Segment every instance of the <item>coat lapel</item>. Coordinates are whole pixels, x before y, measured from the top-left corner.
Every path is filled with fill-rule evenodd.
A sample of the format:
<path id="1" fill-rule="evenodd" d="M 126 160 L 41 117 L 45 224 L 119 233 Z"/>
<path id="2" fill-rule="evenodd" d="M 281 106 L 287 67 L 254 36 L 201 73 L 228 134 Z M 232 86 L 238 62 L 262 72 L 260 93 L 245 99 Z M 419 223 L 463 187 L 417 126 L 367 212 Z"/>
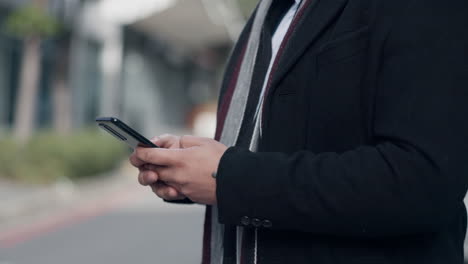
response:
<path id="1" fill-rule="evenodd" d="M 285 47 L 273 77 L 271 85 L 271 93 L 274 90 L 278 83 L 287 73 L 294 64 L 302 55 L 308 47 L 316 41 L 341 12 L 344 8 L 348 0 L 307 0 L 311 2 L 305 4 L 309 6 L 304 6 L 304 14 L 299 19 L 295 27 L 295 30 L 290 37 L 289 41 Z"/>

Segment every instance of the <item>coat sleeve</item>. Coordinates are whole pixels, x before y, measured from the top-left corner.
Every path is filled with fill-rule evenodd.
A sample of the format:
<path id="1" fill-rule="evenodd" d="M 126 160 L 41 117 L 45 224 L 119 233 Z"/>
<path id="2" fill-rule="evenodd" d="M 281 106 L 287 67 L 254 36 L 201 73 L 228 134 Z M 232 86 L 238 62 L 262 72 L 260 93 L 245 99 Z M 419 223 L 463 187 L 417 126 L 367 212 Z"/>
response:
<path id="1" fill-rule="evenodd" d="M 292 154 L 276 153 L 254 153 L 238 148 L 230 148 L 222 157 L 218 171 L 217 192 L 220 223 L 242 225 L 253 219 L 267 228 L 308 232 L 327 235 L 377 237 L 436 232 L 448 224 L 459 213 L 468 185 L 468 37 L 466 30 L 468 26 L 468 2 L 461 0 L 436 1 L 432 0 L 414 0 L 405 13 L 400 15 L 389 34 L 385 46 L 376 95 L 373 128 L 376 145 L 364 145 L 344 153 L 314 153 L 305 151 Z"/>

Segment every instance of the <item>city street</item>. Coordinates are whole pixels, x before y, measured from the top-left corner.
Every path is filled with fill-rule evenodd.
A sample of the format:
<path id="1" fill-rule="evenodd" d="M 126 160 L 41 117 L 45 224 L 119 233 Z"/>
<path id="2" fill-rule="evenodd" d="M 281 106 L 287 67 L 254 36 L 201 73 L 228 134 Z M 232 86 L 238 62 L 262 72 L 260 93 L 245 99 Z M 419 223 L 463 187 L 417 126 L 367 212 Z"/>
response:
<path id="1" fill-rule="evenodd" d="M 100 198 L 96 199 L 92 197 L 96 190 L 91 191 L 83 196 L 91 196 L 88 201 L 66 208 L 45 213 L 46 217 L 33 217 L 28 220 L 22 219 L 21 223 L 0 231 L 0 264 L 81 264 L 85 263 L 116 264 L 136 263 L 141 264 L 197 264 L 200 260 L 204 207 L 196 205 L 176 205 L 165 203 L 155 197 L 153 193 L 147 188 L 141 187 L 129 178 L 118 178 L 113 181 L 122 182 Z M 99 189 L 102 184 L 95 184 L 94 188 Z"/>
<path id="2" fill-rule="evenodd" d="M 174 205 L 166 204 L 155 198 L 150 190 L 135 186 L 127 193 L 114 199 L 104 199 L 96 204 L 52 216 L 37 222 L 33 222 L 9 233 L 0 235 L 0 264 L 62 264 L 103 263 L 122 264 L 133 263 L 144 264 L 148 263 L 177 264 L 186 264 L 199 263 L 201 252 L 202 226 L 204 212 L 203 207 L 195 205 Z"/>

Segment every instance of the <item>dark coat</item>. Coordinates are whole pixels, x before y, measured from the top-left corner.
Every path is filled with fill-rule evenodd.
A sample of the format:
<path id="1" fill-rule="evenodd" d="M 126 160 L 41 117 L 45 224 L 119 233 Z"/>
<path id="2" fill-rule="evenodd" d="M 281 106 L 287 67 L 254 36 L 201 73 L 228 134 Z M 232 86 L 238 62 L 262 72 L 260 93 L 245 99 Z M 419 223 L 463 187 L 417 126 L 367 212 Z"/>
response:
<path id="1" fill-rule="evenodd" d="M 353 263 L 382 264 L 386 263 L 431 264 L 461 264 L 463 260 L 463 244 L 466 228 L 466 211 L 463 201 L 468 185 L 468 0 L 314 0 L 296 26 L 273 77 L 265 106 L 262 136 L 258 154 L 241 147 L 230 148 L 221 159 L 217 179 L 217 193 L 220 222 L 229 226 L 244 225 L 248 228 L 258 227 L 258 264 L 328 264 Z M 220 120 L 233 83 L 232 76 L 236 70 L 250 27 L 249 23 L 238 42 L 228 67 L 220 99 Z"/>

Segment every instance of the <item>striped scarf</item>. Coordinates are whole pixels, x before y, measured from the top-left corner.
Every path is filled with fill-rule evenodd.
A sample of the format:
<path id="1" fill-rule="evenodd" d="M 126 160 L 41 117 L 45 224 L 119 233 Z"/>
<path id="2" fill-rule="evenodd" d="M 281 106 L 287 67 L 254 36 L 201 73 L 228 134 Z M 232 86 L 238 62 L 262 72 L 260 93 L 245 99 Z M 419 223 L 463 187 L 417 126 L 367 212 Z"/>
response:
<path id="1" fill-rule="evenodd" d="M 221 114 L 221 123 L 218 119 L 218 126 L 222 127 L 216 139 L 228 147 L 236 145 L 243 121 L 251 86 L 254 69 L 260 44 L 262 28 L 271 5 L 274 0 L 262 0 L 258 6 L 247 43 L 242 55 L 238 72 L 234 73 L 234 84 L 232 84 L 232 93 L 227 100 L 227 111 Z M 218 222 L 218 210 L 216 206 L 208 206 L 206 214 L 205 224 L 204 243 L 203 257 L 202 264 L 222 264 L 224 255 L 224 226 Z M 260 113 L 254 129 L 250 145 L 250 151 L 256 151 L 260 132 L 260 121 L 263 115 Z M 237 259 L 237 263 L 240 263 L 240 255 L 242 248 L 242 236 L 244 231 L 243 227 L 237 227 L 237 241 L 236 245 Z M 291 29 L 297 21 L 299 17 L 299 13 L 295 18 L 284 40 L 285 42 L 290 37 Z M 303 10 L 306 3 L 311 1 L 302 1 L 301 5 L 298 9 Z M 278 59 L 281 55 L 282 49 L 277 54 L 275 65 L 277 65 Z M 257 232 L 255 229 L 255 247 L 256 245 L 256 236 Z"/>

